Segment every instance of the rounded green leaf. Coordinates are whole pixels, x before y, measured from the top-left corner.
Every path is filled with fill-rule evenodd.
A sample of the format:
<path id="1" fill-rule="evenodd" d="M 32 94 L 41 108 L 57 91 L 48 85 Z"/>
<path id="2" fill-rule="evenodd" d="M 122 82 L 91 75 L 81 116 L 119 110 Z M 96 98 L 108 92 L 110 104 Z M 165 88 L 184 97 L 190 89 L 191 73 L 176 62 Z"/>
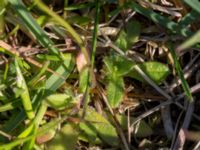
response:
<path id="1" fill-rule="evenodd" d="M 170 72 L 168 66 L 159 62 L 151 61 L 153 62 L 145 62 L 141 64 L 138 64 L 138 65 L 148 77 L 158 84 L 159 84 L 166 79 L 166 78 L 169 74 Z M 134 69 L 129 73 L 128 72 L 128 76 L 138 80 L 142 82 L 144 82 L 144 80 L 140 74 Z"/>
<path id="2" fill-rule="evenodd" d="M 65 107 L 69 107 L 72 106 L 74 102 L 71 100 L 73 100 L 71 96 L 66 94 L 53 94 L 45 98 L 45 102 L 51 107 L 57 110 L 61 110 L 67 108 Z"/>
<path id="3" fill-rule="evenodd" d="M 108 74 L 114 76 L 111 74 L 115 73 L 120 76 L 126 75 L 128 73 L 134 68 L 132 67 L 136 64 L 134 62 L 123 57 L 119 55 L 110 55 L 112 56 L 106 57 L 105 56 L 104 61 L 106 68 L 106 72 L 108 72 Z"/>

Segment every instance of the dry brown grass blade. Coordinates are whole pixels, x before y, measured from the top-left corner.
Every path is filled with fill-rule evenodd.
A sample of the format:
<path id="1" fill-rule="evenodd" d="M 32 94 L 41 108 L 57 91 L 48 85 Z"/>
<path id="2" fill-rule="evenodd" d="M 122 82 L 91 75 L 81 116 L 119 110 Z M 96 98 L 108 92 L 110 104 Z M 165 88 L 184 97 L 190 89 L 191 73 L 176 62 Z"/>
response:
<path id="1" fill-rule="evenodd" d="M 159 110 L 162 108 L 167 106 L 173 103 L 173 101 L 172 100 L 168 100 L 164 102 L 155 107 L 154 107 L 151 109 L 147 111 L 141 115 L 137 117 L 134 121 L 133 123 L 132 121 L 131 127 L 132 129 L 134 125 L 146 117 Z"/>
<path id="2" fill-rule="evenodd" d="M 164 13 L 169 14 L 174 17 L 182 17 L 182 14 L 173 10 L 170 9 L 172 8 L 165 7 L 151 3 L 152 2 L 145 1 L 137 0 L 142 6 L 149 7 L 153 9 L 154 10 L 156 10 Z"/>
<path id="3" fill-rule="evenodd" d="M 1 134 L 4 138 L 5 137 L 9 140 L 13 139 L 13 136 L 9 135 L 11 134 L 5 133 L 5 132 L 0 130 L 0 136 Z"/>
<path id="4" fill-rule="evenodd" d="M 178 136 L 172 149 L 181 149 L 179 150 L 183 149 L 184 143 L 185 145 L 186 136 L 184 131 L 186 131 L 188 129 L 192 116 L 194 109 L 194 102 L 190 102 L 192 103 L 189 103 L 186 113 L 184 120 L 184 121 L 180 130 L 179 131 Z"/>
<path id="5" fill-rule="evenodd" d="M 185 131 L 186 139 L 194 141 L 200 141 L 200 132 L 192 131 Z"/>
<path id="6" fill-rule="evenodd" d="M 163 108 L 161 108 L 161 114 L 162 118 L 165 131 L 165 133 L 168 139 L 171 139 L 173 136 L 174 130 L 172 121 L 171 116 L 170 106 L 169 105 Z"/>
<path id="7" fill-rule="evenodd" d="M 0 46 L 5 49 L 10 53 L 16 56 L 20 56 L 20 53 L 15 49 L 11 46 L 5 42 L 1 40 L 0 41 Z"/>
<path id="8" fill-rule="evenodd" d="M 185 6 L 184 6 L 182 1 L 180 0 L 172 0 L 176 7 L 178 8 L 182 8 L 181 13 L 183 14 L 181 15 L 186 15 L 188 12 Z"/>

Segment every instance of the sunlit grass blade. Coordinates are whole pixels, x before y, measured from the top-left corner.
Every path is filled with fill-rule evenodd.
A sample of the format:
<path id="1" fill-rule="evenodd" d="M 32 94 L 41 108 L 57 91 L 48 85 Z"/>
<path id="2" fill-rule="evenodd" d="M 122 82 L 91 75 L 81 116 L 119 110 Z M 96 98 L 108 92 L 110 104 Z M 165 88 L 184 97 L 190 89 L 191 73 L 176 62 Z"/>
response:
<path id="1" fill-rule="evenodd" d="M 35 85 L 39 79 L 46 71 L 48 67 L 49 63 L 49 61 L 47 61 L 43 66 L 43 68 L 39 71 L 40 72 L 36 74 L 35 77 L 32 78 L 28 83 L 28 85 L 32 86 L 36 86 Z"/>
<path id="2" fill-rule="evenodd" d="M 32 121 L 27 128 L 23 130 L 23 132 L 18 135 L 18 138 L 24 138 L 28 136 L 29 134 L 30 136 L 30 133 L 34 130 L 35 126 L 35 122 L 33 121 Z"/>
<path id="3" fill-rule="evenodd" d="M 14 109 L 20 106 L 21 106 L 21 101 L 20 100 L 17 100 L 10 102 L 4 105 L 1 105 L 0 108 L 0 112 L 2 112 Z"/>
<path id="4" fill-rule="evenodd" d="M 24 109 L 29 119 L 32 120 L 35 116 L 35 114 L 34 114 L 32 105 L 31 100 L 29 93 L 28 88 L 26 84 L 26 82 L 23 76 L 20 68 L 18 63 L 19 59 L 20 58 L 15 58 L 15 64 L 17 75 L 17 86 L 23 90 L 25 91 L 21 94 L 21 98 Z"/>
<path id="5" fill-rule="evenodd" d="M 7 62 L 5 65 L 5 69 L 3 77 L 4 81 L 6 81 L 8 75 L 9 65 Z"/>
<path id="6" fill-rule="evenodd" d="M 56 119 L 44 125 L 41 129 L 42 130 L 37 131 L 37 133 L 35 134 L 33 134 L 24 138 L 21 138 L 13 140 L 14 141 L 7 144 L 2 145 L 0 146 L 0 150 L 11 149 L 17 146 L 18 145 L 19 145 L 31 140 L 33 138 L 37 136 L 42 135 L 48 131 L 49 130 L 56 127 L 57 125 L 61 123 L 65 120 L 66 120 L 66 117 L 65 117 L 61 119 Z"/>
<path id="7" fill-rule="evenodd" d="M 56 72 L 63 76 L 63 77 L 67 78 L 70 74 L 74 67 L 74 60 L 71 54 L 70 54 L 66 56 L 65 55 L 65 59 L 63 63 L 64 65 L 57 66 L 59 67 L 56 70 Z M 45 86 L 47 90 L 54 91 L 56 91 L 64 82 L 66 80 L 58 76 L 52 74 L 48 79 L 47 78 L 46 84 Z"/>
<path id="8" fill-rule="evenodd" d="M 24 130 L 22 134 L 19 135 L 19 137 L 26 137 L 31 133 L 34 131 L 35 126 L 34 121 L 35 113 L 34 113 L 32 104 L 28 88 L 26 84 L 26 82 L 23 76 L 19 66 L 18 61 L 20 61 L 20 59 L 19 58 L 15 58 L 15 64 L 17 75 L 17 84 L 18 88 L 22 89 L 23 91 L 20 96 L 22 101 L 23 106 L 26 114 L 31 121 L 32 122 L 29 126 L 28 130 Z"/>
<path id="9" fill-rule="evenodd" d="M 45 113 L 47 109 L 47 105 L 45 103 L 41 103 L 40 107 L 39 108 L 38 112 L 34 120 L 30 126 L 21 133 L 18 137 L 19 138 L 27 137 L 27 136 L 32 134 L 35 135 L 36 135 L 37 132 L 40 124 Z M 32 149 L 35 143 L 35 140 L 36 136 L 33 136 L 32 139 L 31 139 L 28 141 L 27 142 L 24 146 L 23 148 L 24 150 L 28 149 Z"/>
<path id="10" fill-rule="evenodd" d="M 9 150 L 15 147 L 16 147 L 16 146 L 28 141 L 34 137 L 34 135 L 30 135 L 32 136 L 24 137 L 26 138 L 17 139 L 12 142 L 7 144 L 1 145 L 0 150 L 4 150 L 8 149 Z"/>
<path id="11" fill-rule="evenodd" d="M 176 70 L 177 73 L 179 77 L 182 82 L 182 86 L 185 93 L 185 94 L 190 102 L 194 101 L 193 100 L 193 98 L 188 84 L 184 77 L 184 75 L 178 59 L 174 50 L 173 46 L 171 45 L 169 45 L 169 48 L 173 58 Z"/>
<path id="12" fill-rule="evenodd" d="M 30 140 L 25 143 L 23 147 L 23 150 L 28 150 L 33 149 L 35 142 L 35 140 L 36 136 L 33 136 Z M 37 129 L 35 126 L 32 130 L 31 134 L 34 135 L 36 135 L 37 131 Z"/>

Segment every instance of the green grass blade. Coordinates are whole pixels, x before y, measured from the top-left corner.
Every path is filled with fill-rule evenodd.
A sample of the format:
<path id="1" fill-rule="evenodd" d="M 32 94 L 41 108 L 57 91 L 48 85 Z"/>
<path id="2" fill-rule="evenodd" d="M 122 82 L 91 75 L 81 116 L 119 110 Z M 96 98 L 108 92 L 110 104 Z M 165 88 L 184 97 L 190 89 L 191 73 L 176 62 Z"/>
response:
<path id="1" fill-rule="evenodd" d="M 81 92 L 84 92 L 84 97 L 83 112 L 83 116 L 84 118 L 86 111 L 87 113 L 87 106 L 90 98 L 89 91 L 90 87 L 89 86 L 90 84 L 92 88 L 93 83 L 94 85 L 95 79 L 93 71 L 94 67 L 95 56 L 97 41 L 97 37 L 99 21 L 100 9 L 100 4 L 99 0 L 96 0 L 96 7 L 95 20 L 93 34 L 92 46 L 91 63 L 91 68 L 86 68 L 84 69 L 80 72 L 79 85 Z"/>
<path id="2" fill-rule="evenodd" d="M 100 9 L 100 4 L 99 0 L 96 0 L 96 10 L 95 8 L 96 11 L 95 16 L 95 20 L 93 33 L 92 48 L 92 52 L 91 59 L 92 69 L 94 65 L 95 55 L 97 43 L 97 39 L 98 27 L 99 23 Z"/>
<path id="3" fill-rule="evenodd" d="M 19 145 L 32 139 L 33 137 L 34 136 L 36 135 L 30 135 L 32 136 L 24 137 L 26 138 L 17 139 L 12 142 L 7 144 L 1 145 L 0 150 L 10 150 L 18 145 Z"/>
<path id="4" fill-rule="evenodd" d="M 42 68 L 39 72 L 39 73 L 36 74 L 35 77 L 32 78 L 28 83 L 28 85 L 33 87 L 37 82 L 39 79 L 46 71 L 50 62 L 48 61 L 46 62 L 45 63 Z"/>
<path id="5" fill-rule="evenodd" d="M 10 133 L 19 126 L 22 121 L 26 118 L 26 115 L 24 110 L 21 110 L 21 111 L 15 114 L 12 115 L 14 116 L 11 116 L 9 120 L 4 124 L 1 130 L 3 130 L 5 132 Z M 43 95 L 44 97 L 44 90 L 42 89 L 38 89 L 36 93 L 32 99 L 33 103 L 33 106 L 34 110 L 37 108 L 41 101 L 42 97 Z M 37 119 L 37 116 L 36 117 Z"/>
<path id="6" fill-rule="evenodd" d="M 200 4 L 199 0 L 182 0 L 187 4 L 194 10 L 200 14 L 200 10 L 199 7 L 200 9 Z"/>
<path id="7" fill-rule="evenodd" d="M 182 26 L 187 26 L 192 23 L 199 17 L 199 13 L 197 13 L 197 12 L 193 10 L 187 14 L 182 18 L 181 19 L 179 22 L 179 25 Z"/>
<path id="8" fill-rule="evenodd" d="M 17 86 L 25 91 L 21 94 L 21 98 L 24 109 L 29 119 L 32 120 L 35 116 L 35 114 L 34 114 L 32 105 L 29 93 L 28 88 L 26 84 L 26 82 L 23 76 L 18 63 L 19 59 L 17 58 L 15 58 L 15 64 L 17 75 Z"/>
<path id="9" fill-rule="evenodd" d="M 27 144 L 26 142 L 24 146 L 23 145 L 23 150 L 29 150 L 33 149 L 35 142 L 36 136 L 33 136 L 28 142 L 27 140 Z M 37 129 L 35 126 L 32 130 L 31 134 L 34 135 L 36 135 L 37 131 Z"/>
<path id="10" fill-rule="evenodd" d="M 65 80 L 70 74 L 74 67 L 74 59 L 73 59 L 71 54 L 70 54 L 65 57 L 65 61 L 62 63 L 65 65 L 62 65 L 58 66 L 58 67 L 55 71 L 64 77 L 66 78 L 64 79 L 58 76 L 53 74 L 47 79 L 45 87 L 46 89 L 51 91 L 55 91 L 63 84 Z"/>
<path id="11" fill-rule="evenodd" d="M 36 133 L 38 134 L 33 134 L 24 138 L 16 139 L 14 141 L 7 144 L 2 145 L 0 146 L 0 150 L 11 149 L 18 145 L 19 145 L 26 142 L 30 140 L 34 137 L 41 135 L 42 135 L 48 131 L 49 130 L 56 127 L 57 125 L 61 123 L 65 120 L 66 120 L 66 117 L 65 117 L 61 119 L 56 119 L 48 123 L 42 127 L 43 128 Z"/>
<path id="12" fill-rule="evenodd" d="M 5 66 L 4 76 L 3 77 L 4 81 L 6 81 L 8 75 L 9 65 L 10 64 L 6 63 Z"/>
<path id="13" fill-rule="evenodd" d="M 20 111 L 16 114 L 13 114 L 8 121 L 8 122 L 5 123 L 2 129 L 4 132 L 9 132 L 9 133 L 13 131 L 13 129 L 14 129 L 24 120 L 26 115 L 24 111 Z"/>
<path id="14" fill-rule="evenodd" d="M 14 109 L 17 107 L 21 106 L 21 101 L 20 100 L 16 100 L 11 102 L 10 102 L 4 105 L 0 106 L 0 112 L 2 112 Z"/>
<path id="15" fill-rule="evenodd" d="M 187 28 L 183 28 L 173 21 L 172 21 L 169 19 L 160 15 L 161 14 L 156 13 L 153 11 L 145 8 L 141 6 L 134 2 L 131 2 L 129 6 L 131 8 L 137 12 L 153 21 L 153 22 L 162 26 L 170 30 L 171 32 L 180 34 L 180 35 L 188 37 L 186 36 L 188 36 L 192 34 Z"/>
<path id="16" fill-rule="evenodd" d="M 180 45 L 179 46 L 177 49 L 178 52 L 179 50 L 179 52 L 192 46 L 198 43 L 199 41 L 200 43 L 200 30 L 198 30 L 195 34 L 185 41 Z"/>
<path id="17" fill-rule="evenodd" d="M 27 128 L 23 130 L 23 132 L 18 135 L 18 138 L 24 138 L 28 136 L 29 134 L 30 136 L 30 134 L 33 130 L 35 127 L 35 123 L 36 122 L 32 121 Z"/>
<path id="18" fill-rule="evenodd" d="M 169 45 L 169 48 L 173 58 L 176 70 L 178 75 L 182 82 L 182 86 L 185 93 L 185 94 L 190 102 L 194 101 L 193 100 L 193 98 L 188 84 L 184 77 L 184 75 L 182 69 L 180 65 L 177 57 L 172 45 Z"/>
<path id="19" fill-rule="evenodd" d="M 47 105 L 43 103 L 42 103 L 34 120 L 33 125 L 34 125 L 30 131 L 26 130 L 25 129 L 21 135 L 27 132 L 29 136 L 30 133 L 31 134 L 35 135 L 37 133 L 40 123 L 41 122 L 44 115 L 47 109 Z M 23 148 L 24 150 L 31 149 L 32 149 L 33 145 L 34 147 L 35 141 L 36 136 L 33 136 L 32 139 L 31 139 L 25 144 Z"/>
<path id="20" fill-rule="evenodd" d="M 14 8 L 15 10 L 18 14 L 20 18 L 25 24 L 27 28 L 33 35 L 42 46 L 50 50 L 50 52 L 55 53 L 53 54 L 59 55 L 59 53 L 58 49 L 53 46 L 54 45 L 52 41 L 50 40 L 42 29 L 37 23 L 33 17 L 29 12 L 22 2 L 21 0 L 9 0 L 9 1 Z"/>

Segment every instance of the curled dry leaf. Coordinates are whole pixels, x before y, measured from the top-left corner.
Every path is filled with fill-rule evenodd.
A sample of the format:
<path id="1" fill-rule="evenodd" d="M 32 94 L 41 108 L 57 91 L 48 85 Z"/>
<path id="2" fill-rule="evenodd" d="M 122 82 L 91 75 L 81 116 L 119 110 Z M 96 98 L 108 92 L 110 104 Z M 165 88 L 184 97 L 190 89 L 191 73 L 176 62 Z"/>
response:
<path id="1" fill-rule="evenodd" d="M 53 129 L 50 130 L 46 133 L 40 136 L 37 136 L 36 141 L 37 144 L 41 144 L 49 141 L 55 136 L 56 131 Z"/>
<path id="2" fill-rule="evenodd" d="M 81 71 L 87 64 L 87 62 L 83 53 L 81 52 L 83 51 L 79 51 L 79 52 L 76 57 L 76 63 L 78 71 L 81 72 Z"/>

